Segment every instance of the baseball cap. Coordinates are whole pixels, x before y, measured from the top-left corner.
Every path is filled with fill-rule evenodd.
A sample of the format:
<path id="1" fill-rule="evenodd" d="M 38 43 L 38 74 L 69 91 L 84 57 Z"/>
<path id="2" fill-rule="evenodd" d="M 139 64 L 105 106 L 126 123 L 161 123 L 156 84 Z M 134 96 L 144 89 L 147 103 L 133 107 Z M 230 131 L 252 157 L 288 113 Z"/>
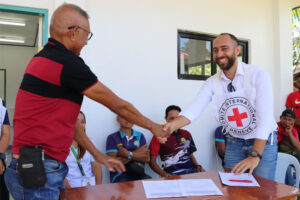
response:
<path id="1" fill-rule="evenodd" d="M 290 109 L 287 109 L 283 111 L 281 116 L 290 117 L 294 119 L 296 118 L 294 111 Z"/>

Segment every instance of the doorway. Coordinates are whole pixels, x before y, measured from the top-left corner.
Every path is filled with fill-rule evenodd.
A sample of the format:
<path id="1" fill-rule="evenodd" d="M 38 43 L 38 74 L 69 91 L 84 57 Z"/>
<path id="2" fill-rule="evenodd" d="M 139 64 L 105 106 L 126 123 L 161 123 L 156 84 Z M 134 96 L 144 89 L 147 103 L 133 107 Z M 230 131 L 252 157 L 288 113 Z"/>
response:
<path id="1" fill-rule="evenodd" d="M 15 98 L 23 76 L 26 67 L 33 55 L 37 53 L 47 41 L 48 37 L 48 10 L 42 9 L 23 7 L 4 5 L 0 5 L 0 81 L 0 97 L 5 101 L 9 115 L 11 126 L 14 112 Z"/>

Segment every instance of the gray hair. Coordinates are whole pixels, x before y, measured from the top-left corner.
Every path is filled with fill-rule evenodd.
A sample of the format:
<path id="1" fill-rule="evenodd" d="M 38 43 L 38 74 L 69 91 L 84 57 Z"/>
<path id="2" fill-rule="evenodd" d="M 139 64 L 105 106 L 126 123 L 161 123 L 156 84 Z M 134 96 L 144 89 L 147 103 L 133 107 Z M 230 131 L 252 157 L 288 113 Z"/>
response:
<path id="1" fill-rule="evenodd" d="M 87 12 L 78 6 L 74 4 L 65 3 L 60 6 L 61 7 L 68 7 L 73 9 L 79 13 L 79 14 L 87 19 L 89 19 L 89 16 Z"/>

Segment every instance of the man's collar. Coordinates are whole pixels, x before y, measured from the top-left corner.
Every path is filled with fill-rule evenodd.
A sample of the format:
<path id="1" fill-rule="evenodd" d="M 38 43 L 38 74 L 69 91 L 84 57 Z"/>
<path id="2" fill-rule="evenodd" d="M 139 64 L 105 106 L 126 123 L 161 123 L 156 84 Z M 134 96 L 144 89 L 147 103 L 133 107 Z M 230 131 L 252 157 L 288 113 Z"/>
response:
<path id="1" fill-rule="evenodd" d="M 235 77 L 238 75 L 244 76 L 244 71 L 243 62 L 239 61 L 238 60 L 238 64 L 236 72 Z M 220 73 L 220 78 L 224 80 L 229 80 L 224 73 L 222 69 Z"/>
<path id="2" fill-rule="evenodd" d="M 171 134 L 176 135 L 181 135 L 182 133 L 180 129 L 178 129 L 176 133 L 175 131 Z"/>
<path id="3" fill-rule="evenodd" d="M 132 132 L 132 136 L 137 137 L 138 136 L 138 132 L 133 129 L 131 129 Z M 119 129 L 119 131 L 122 139 L 123 138 L 127 136 L 127 135 L 120 130 L 122 129 Z"/>
<path id="4" fill-rule="evenodd" d="M 48 40 L 48 44 L 54 46 L 64 49 L 69 51 L 63 44 L 53 38 L 49 38 Z"/>

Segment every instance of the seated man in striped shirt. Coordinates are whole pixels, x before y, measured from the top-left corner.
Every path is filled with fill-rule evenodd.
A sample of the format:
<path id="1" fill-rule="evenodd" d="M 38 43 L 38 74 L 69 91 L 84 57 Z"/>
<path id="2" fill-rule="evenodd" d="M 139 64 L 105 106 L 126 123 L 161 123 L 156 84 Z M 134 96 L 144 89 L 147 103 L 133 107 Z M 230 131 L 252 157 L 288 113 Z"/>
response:
<path id="1" fill-rule="evenodd" d="M 190 133 L 183 129 L 178 129 L 173 132 L 168 138 L 164 144 L 159 143 L 160 138 L 153 137 L 150 146 L 150 168 L 158 174 L 163 177 L 167 177 L 173 175 L 177 175 L 201 172 L 206 171 L 198 163 L 196 159 L 193 154 L 197 150 L 192 137 Z M 181 111 L 180 107 L 173 105 L 166 107 L 165 118 L 167 122 L 171 121 L 178 116 L 179 112 Z M 162 165 L 163 169 L 162 170 L 156 162 L 157 155 L 159 155 L 162 161 Z"/>

